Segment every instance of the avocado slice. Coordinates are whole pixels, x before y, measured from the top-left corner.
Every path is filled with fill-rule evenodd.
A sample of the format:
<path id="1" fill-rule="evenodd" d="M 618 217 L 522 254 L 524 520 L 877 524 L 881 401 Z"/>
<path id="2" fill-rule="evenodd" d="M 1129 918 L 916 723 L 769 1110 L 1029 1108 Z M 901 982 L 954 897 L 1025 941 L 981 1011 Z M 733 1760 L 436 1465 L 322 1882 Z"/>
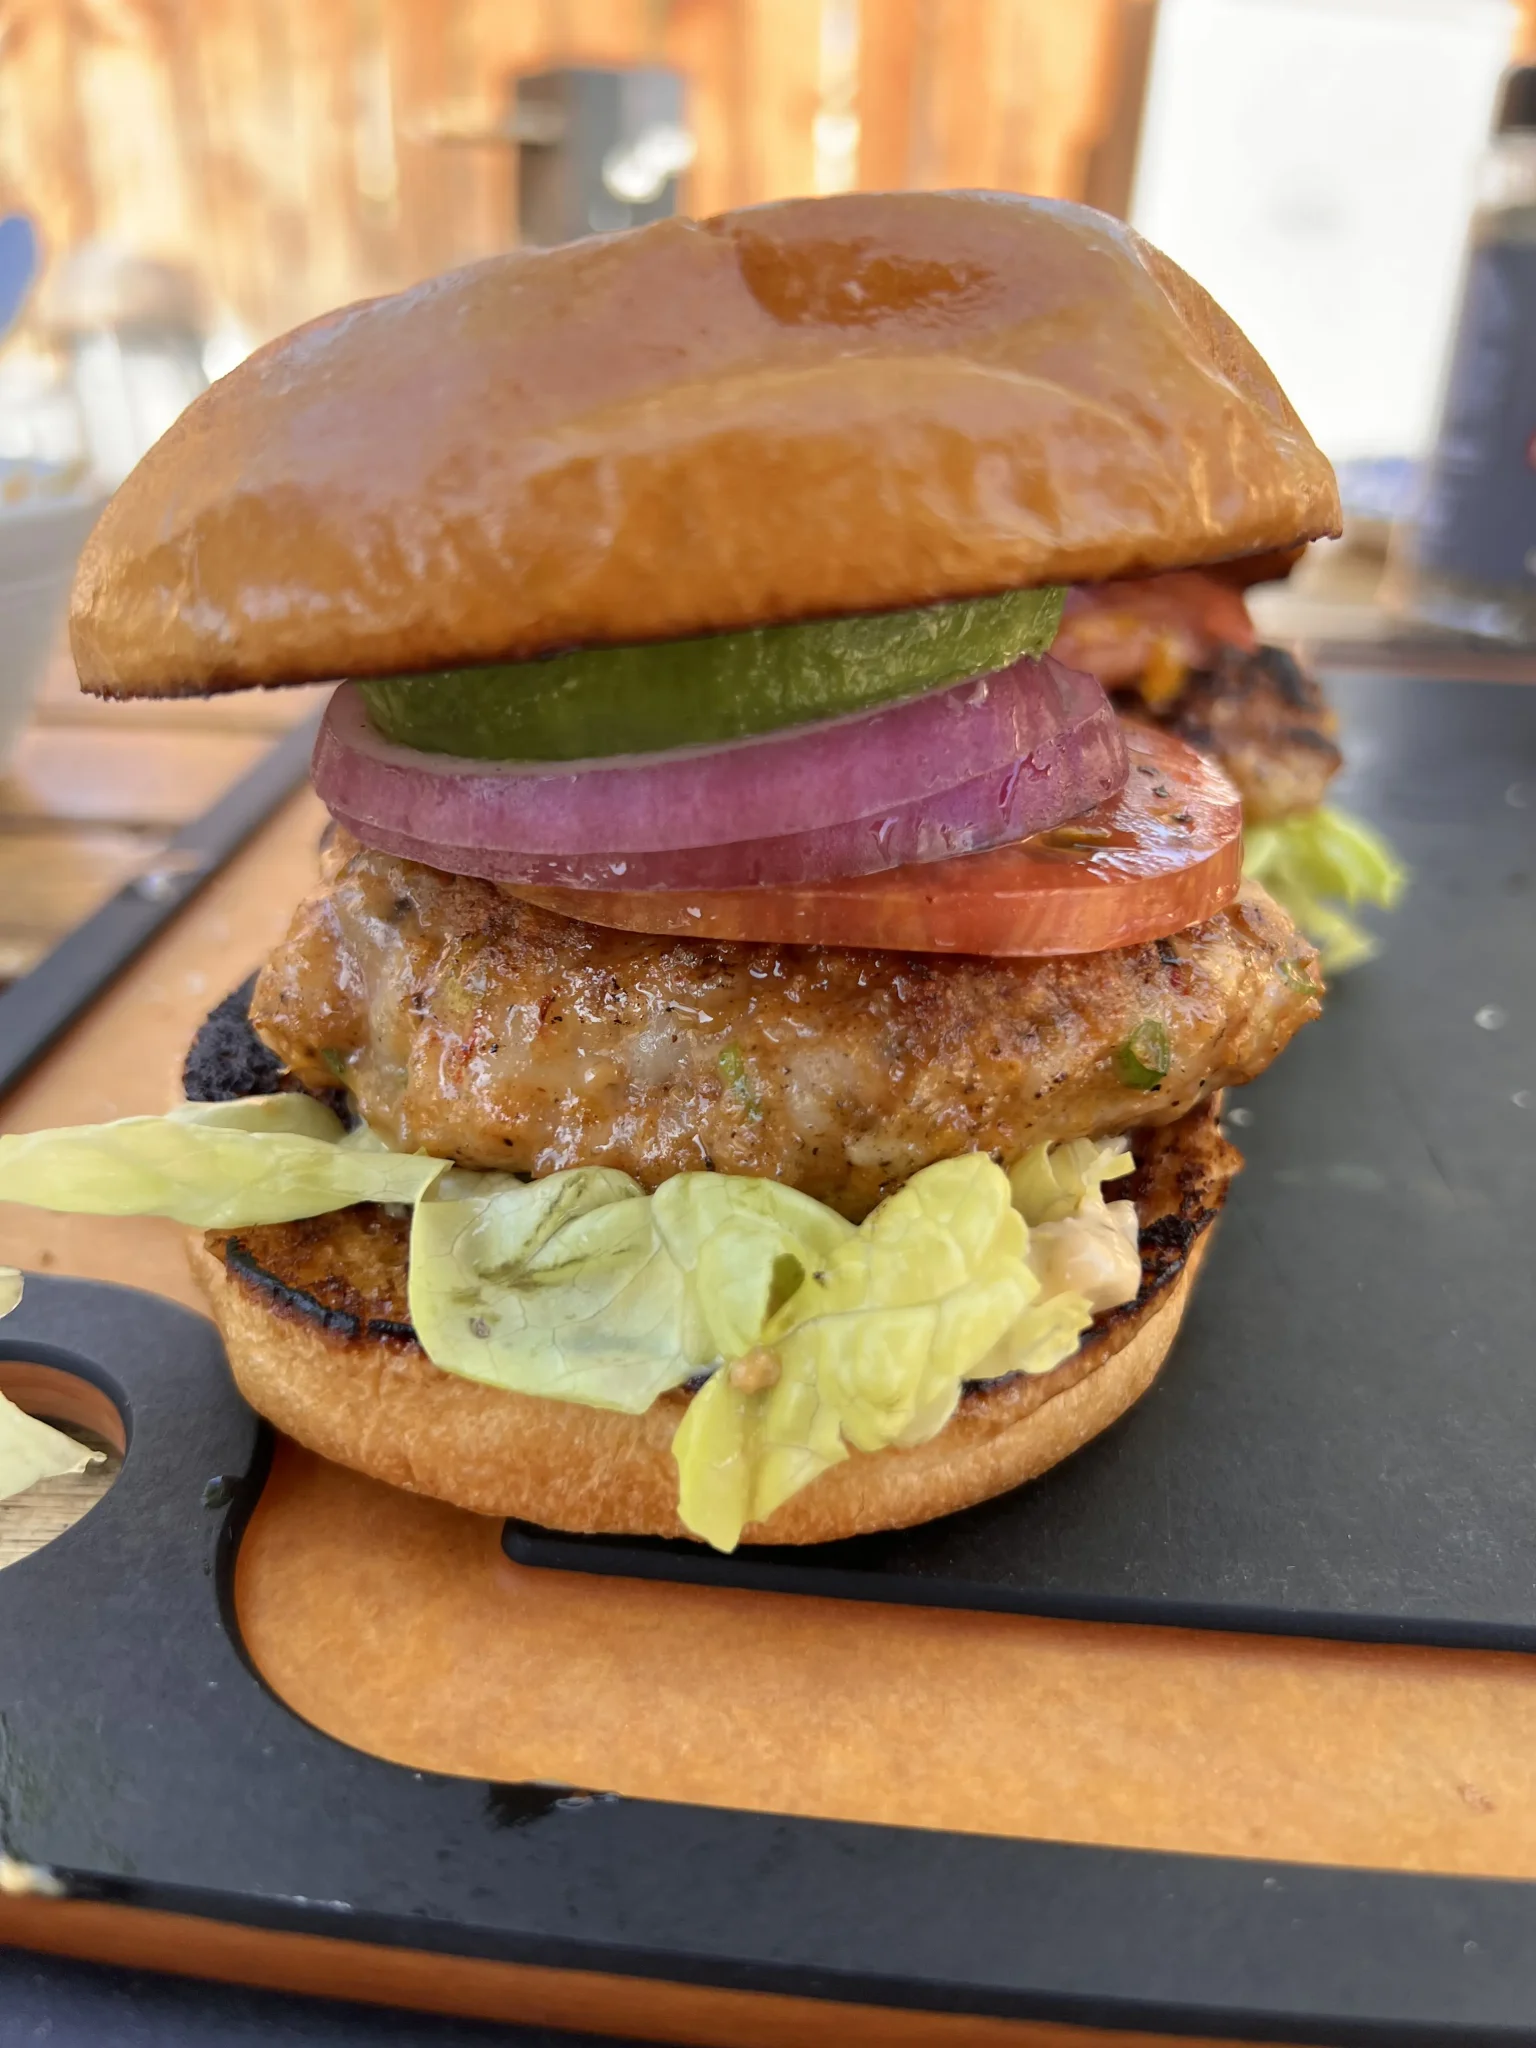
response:
<path id="1" fill-rule="evenodd" d="M 906 610 L 778 626 L 664 642 L 578 649 L 533 661 L 359 681 L 371 723 L 384 739 L 419 749 L 479 759 L 563 761 L 721 743 L 879 707 L 1044 653 L 1058 632 L 1064 591 L 1041 588 Z"/>

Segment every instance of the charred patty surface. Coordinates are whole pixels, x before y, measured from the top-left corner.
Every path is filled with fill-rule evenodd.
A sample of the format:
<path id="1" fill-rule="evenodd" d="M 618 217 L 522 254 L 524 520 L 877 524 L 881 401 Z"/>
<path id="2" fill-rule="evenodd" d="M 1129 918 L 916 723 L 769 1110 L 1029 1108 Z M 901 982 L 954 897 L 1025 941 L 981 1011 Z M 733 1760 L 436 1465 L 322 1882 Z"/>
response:
<path id="1" fill-rule="evenodd" d="M 1250 653 L 1227 647 L 1212 667 L 1194 672 L 1172 704 L 1155 713 L 1138 701 L 1134 715 L 1166 727 L 1217 762 L 1236 786 L 1250 822 L 1273 821 L 1320 805 L 1343 759 L 1336 741 L 1337 719 L 1316 680 L 1285 650 L 1267 646 Z"/>
<path id="2" fill-rule="evenodd" d="M 251 1011 L 256 1031 L 307 1088 L 345 1084 L 366 1120 L 394 1146 L 537 1175 L 576 1165 L 610 1164 L 652 1188 L 679 1171 L 707 1169 L 786 1180 L 857 1220 L 925 1164 L 979 1147 L 1012 1161 L 1033 1143 L 1172 1121 L 1219 1087 L 1252 1078 L 1316 1012 L 1314 953 L 1262 891 L 1173 938 L 1108 954 L 1040 962 L 655 939 L 605 930 L 524 905 L 495 887 L 343 843 L 258 983 Z M 1116 1050 L 1149 1017 L 1166 1029 L 1171 1062 L 1160 1086 L 1139 1089 L 1122 1078 Z"/>
<path id="3" fill-rule="evenodd" d="M 281 1092 L 286 1080 L 282 1061 L 254 1035 L 249 1023 L 249 1009 L 257 977 L 253 973 L 246 982 L 226 996 L 209 1014 L 195 1035 L 183 1065 L 182 1086 L 188 1101 L 216 1101 Z"/>

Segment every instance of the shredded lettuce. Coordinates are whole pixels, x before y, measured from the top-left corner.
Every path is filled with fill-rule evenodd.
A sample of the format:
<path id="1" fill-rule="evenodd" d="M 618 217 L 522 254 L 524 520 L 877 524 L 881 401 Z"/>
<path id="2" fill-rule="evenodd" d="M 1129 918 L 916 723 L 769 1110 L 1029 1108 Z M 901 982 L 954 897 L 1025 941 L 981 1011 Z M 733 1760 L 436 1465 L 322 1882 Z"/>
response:
<path id="1" fill-rule="evenodd" d="M 1321 807 L 1272 823 L 1250 824 L 1245 831 L 1245 874 L 1263 884 L 1319 949 L 1324 967 L 1337 973 L 1370 958 L 1379 949 L 1377 940 L 1347 913 L 1367 904 L 1390 910 L 1400 898 L 1409 876 L 1384 839 L 1369 826 L 1335 809 Z"/>
<path id="2" fill-rule="evenodd" d="M 0 1502 L 13 1498 L 43 1480 L 82 1472 L 102 1459 L 103 1453 L 88 1449 L 60 1431 L 33 1417 L 0 1393 Z M 14 1269 L 0 1266 L 0 1319 L 14 1311 L 22 1299 L 22 1275 Z"/>
<path id="3" fill-rule="evenodd" d="M 923 1169 L 858 1227 L 808 1196 L 772 1181 L 704 1173 L 675 1175 L 652 1194 L 615 1169 L 579 1168 L 530 1181 L 391 1151 L 364 1126 L 350 1132 L 319 1102 L 294 1093 L 217 1105 L 187 1105 L 168 1116 L 0 1138 L 0 1198 L 89 1213 L 162 1215 L 199 1228 L 233 1228 L 292 1221 L 372 1200 L 412 1207 L 408 1286 L 411 1320 L 426 1353 L 441 1369 L 510 1390 L 639 1414 L 666 1391 L 707 1373 L 674 1439 L 684 1524 L 722 1549 L 845 1456 L 926 1442 L 946 1424 L 966 1379 L 1048 1370 L 1071 1354 L 1096 1310 L 1133 1296 L 1140 1273 L 1132 1205 L 1104 1203 L 1103 1184 L 1133 1168 L 1123 1139 L 1037 1147 L 1009 1175 L 987 1157 L 970 1154 Z"/>

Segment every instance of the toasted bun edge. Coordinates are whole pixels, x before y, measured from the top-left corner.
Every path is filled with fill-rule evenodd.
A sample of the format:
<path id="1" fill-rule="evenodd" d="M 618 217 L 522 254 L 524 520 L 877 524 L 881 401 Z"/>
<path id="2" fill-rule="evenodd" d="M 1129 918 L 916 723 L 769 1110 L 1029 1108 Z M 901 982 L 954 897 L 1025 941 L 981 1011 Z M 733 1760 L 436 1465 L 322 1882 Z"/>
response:
<path id="1" fill-rule="evenodd" d="M 688 1397 L 669 1393 L 640 1417 L 513 1393 L 439 1371 L 409 1338 L 339 1335 L 316 1321 L 278 1310 L 199 1234 L 191 1246 L 194 1270 L 207 1293 L 241 1393 L 275 1427 L 320 1455 L 382 1481 L 478 1512 L 571 1532 L 676 1537 L 688 1534 L 677 1516 L 677 1471 L 669 1449 Z M 1210 1235 L 1207 1221 L 1179 1266 L 1142 1302 L 1091 1331 L 1077 1354 L 1052 1373 L 967 1389 L 955 1416 L 938 1436 L 919 1447 L 851 1455 L 746 1534 L 745 1541 L 805 1545 L 922 1523 L 990 1498 L 1042 1473 L 1100 1434 L 1148 1390 L 1169 1353 Z"/>

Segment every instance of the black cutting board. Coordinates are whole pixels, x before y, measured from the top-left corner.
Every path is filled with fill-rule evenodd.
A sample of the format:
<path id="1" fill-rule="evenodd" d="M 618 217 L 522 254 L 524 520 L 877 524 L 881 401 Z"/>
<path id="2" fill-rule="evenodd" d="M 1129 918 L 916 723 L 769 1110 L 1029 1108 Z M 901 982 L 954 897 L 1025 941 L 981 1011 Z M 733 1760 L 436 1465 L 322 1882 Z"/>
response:
<path id="1" fill-rule="evenodd" d="M 918 1530 L 806 1550 L 744 1551 L 727 1561 L 695 1546 L 558 1538 L 509 1524 L 506 1547 L 520 1562 L 883 1599 L 1221 1627 L 1536 1649 L 1536 687 L 1359 676 L 1331 679 L 1349 763 L 1337 800 L 1383 827 L 1414 870 L 1410 895 L 1381 929 L 1381 957 L 1337 981 L 1324 1014 L 1255 1085 L 1230 1097 L 1246 1161 L 1169 1366 L 1140 1407 L 1068 1463 L 1010 1496 Z"/>

